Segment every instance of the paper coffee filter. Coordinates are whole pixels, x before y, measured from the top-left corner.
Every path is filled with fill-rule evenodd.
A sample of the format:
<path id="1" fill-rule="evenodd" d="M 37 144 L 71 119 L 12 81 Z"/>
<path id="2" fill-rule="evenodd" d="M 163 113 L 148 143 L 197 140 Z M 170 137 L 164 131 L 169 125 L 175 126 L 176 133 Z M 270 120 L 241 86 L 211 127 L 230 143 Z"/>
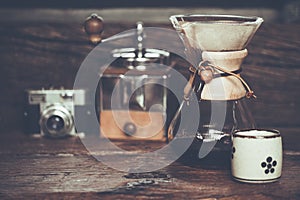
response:
<path id="1" fill-rule="evenodd" d="M 247 17 L 228 15 L 176 15 L 171 17 L 170 18 L 174 27 L 178 30 L 183 32 L 186 38 L 189 42 L 191 47 L 205 51 L 228 51 L 241 50 L 245 48 L 263 21 L 263 19 L 259 17 Z"/>

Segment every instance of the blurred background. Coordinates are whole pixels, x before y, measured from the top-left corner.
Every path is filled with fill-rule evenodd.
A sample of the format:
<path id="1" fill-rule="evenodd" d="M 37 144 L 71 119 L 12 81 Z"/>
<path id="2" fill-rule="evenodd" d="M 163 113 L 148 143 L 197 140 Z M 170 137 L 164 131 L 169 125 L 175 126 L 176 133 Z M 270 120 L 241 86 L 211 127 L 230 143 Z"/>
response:
<path id="1" fill-rule="evenodd" d="M 231 0 L 177 0 L 169 1 L 153 0 L 149 1 L 133 0 L 129 1 L 105 0 L 66 1 L 56 0 L 49 1 L 33 0 L 1 0 L 0 5 L 0 59 L 1 63 L 0 70 L 0 89 L 1 93 L 0 104 L 0 128 L 1 132 L 19 131 L 23 129 L 24 91 L 28 89 L 37 89 L 53 87 L 58 88 L 72 88 L 75 76 L 83 60 L 94 47 L 88 40 L 87 36 L 83 29 L 84 20 L 92 13 L 96 13 L 104 19 L 104 30 L 102 36 L 106 38 L 126 30 L 136 28 L 136 21 L 143 21 L 145 26 L 155 26 L 173 29 L 169 20 L 170 16 L 176 14 L 226 14 L 264 17 L 265 22 L 253 39 L 249 46 L 249 55 L 245 61 L 243 74 L 260 98 L 251 107 L 259 126 L 276 128 L 285 127 L 298 130 L 300 126 L 299 117 L 299 73 L 299 43 L 300 1 L 294 0 L 253 0 L 249 1 Z"/>
<path id="2" fill-rule="evenodd" d="M 176 13 L 195 13 L 212 14 L 210 13 L 230 14 L 258 15 L 269 21 L 277 21 L 288 23 L 299 21 L 299 11 L 300 1 L 294 0 L 255 0 L 247 1 L 231 0 L 227 1 L 217 0 L 186 0 L 182 1 L 178 0 L 168 1 L 153 0 L 149 1 L 131 0 L 132 1 L 110 0 L 104 0 L 100 1 L 94 0 L 88 0 L 84 1 L 76 0 L 71 2 L 58 0 L 47 1 L 31 0 L 26 1 L 18 0 L 3 0 L 0 4 L 1 21 L 38 21 L 73 22 L 80 21 L 85 16 L 92 11 L 101 11 L 101 15 L 108 21 L 127 21 L 125 22 L 140 20 L 147 22 L 167 22 L 169 15 Z"/>

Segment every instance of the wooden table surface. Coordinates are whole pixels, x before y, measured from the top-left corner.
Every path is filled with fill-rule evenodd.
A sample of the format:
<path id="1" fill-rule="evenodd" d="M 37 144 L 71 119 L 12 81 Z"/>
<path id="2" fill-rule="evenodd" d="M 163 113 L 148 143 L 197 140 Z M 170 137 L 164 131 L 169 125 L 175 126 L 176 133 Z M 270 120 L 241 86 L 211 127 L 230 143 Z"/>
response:
<path id="1" fill-rule="evenodd" d="M 298 130 L 285 129 L 280 131 L 287 133 L 284 139 L 284 151 L 283 172 L 282 176 L 278 182 L 265 184 L 248 184 L 236 182 L 231 179 L 230 172 L 229 157 L 222 153 L 217 153 L 214 157 L 209 156 L 202 160 L 198 160 L 187 154 L 172 164 L 159 170 L 153 172 L 136 174 L 117 171 L 97 160 L 88 152 L 79 137 L 57 140 L 35 137 L 17 132 L 0 135 L 0 199 L 7 199 L 123 199 L 222 199 L 300 199 L 300 148 L 295 139 L 300 139 L 297 135 Z M 163 143 L 138 142 L 133 145 L 129 143 L 130 152 L 149 151 Z M 125 142 L 117 142 L 116 144 L 122 146 L 129 145 Z M 102 149 L 108 155 L 117 153 Z"/>
<path id="2" fill-rule="evenodd" d="M 56 86 L 62 85 L 68 87 L 72 86 L 78 67 L 87 54 L 94 47 L 88 44 L 86 36 L 79 24 L 11 24 L 1 24 L 0 33 L 1 84 L 0 113 L 0 199 L 149 199 L 300 199 L 300 125 L 299 108 L 300 70 L 299 65 L 300 39 L 299 34 L 300 26 L 295 24 L 265 24 L 259 30 L 249 45 L 249 55 L 245 61 L 243 75 L 253 88 L 259 99 L 250 107 L 259 126 L 276 128 L 280 130 L 283 136 L 284 148 L 283 174 L 278 182 L 267 184 L 243 184 L 231 180 L 229 160 L 226 155 L 220 154 L 213 158 L 198 160 L 187 155 L 168 166 L 155 172 L 138 174 L 131 174 L 115 170 L 96 160 L 86 149 L 79 138 L 71 138 L 59 140 L 53 140 L 25 135 L 22 129 L 22 122 L 23 90 L 30 88 L 38 89 L 54 82 Z M 120 142 L 117 145 L 131 147 L 130 151 L 150 150 L 164 144 L 143 142 L 135 144 Z M 133 24 L 107 24 L 104 37 L 132 28 Z M 171 28 L 169 24 L 162 26 Z M 110 153 L 103 148 L 103 152 Z"/>

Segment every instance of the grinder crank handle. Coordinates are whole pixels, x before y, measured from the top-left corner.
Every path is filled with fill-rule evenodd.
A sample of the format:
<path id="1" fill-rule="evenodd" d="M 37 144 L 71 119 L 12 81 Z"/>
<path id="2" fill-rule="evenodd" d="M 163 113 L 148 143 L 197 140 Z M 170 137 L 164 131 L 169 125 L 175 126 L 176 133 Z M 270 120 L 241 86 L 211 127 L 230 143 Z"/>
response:
<path id="1" fill-rule="evenodd" d="M 101 35 L 104 29 L 104 27 L 103 18 L 94 13 L 93 13 L 85 20 L 84 25 L 84 29 L 89 38 L 90 42 L 94 44 L 97 44 L 101 42 L 102 40 L 102 35 Z"/>

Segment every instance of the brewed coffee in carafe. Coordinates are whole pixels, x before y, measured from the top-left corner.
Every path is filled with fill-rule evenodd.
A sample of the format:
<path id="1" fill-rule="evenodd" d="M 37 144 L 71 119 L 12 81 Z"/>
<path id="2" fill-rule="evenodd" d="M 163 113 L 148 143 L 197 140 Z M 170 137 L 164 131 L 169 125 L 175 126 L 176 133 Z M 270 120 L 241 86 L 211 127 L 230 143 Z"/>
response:
<path id="1" fill-rule="evenodd" d="M 226 149 L 230 149 L 230 138 L 233 131 L 238 129 L 251 128 L 255 128 L 255 123 L 247 104 L 248 99 L 256 97 L 248 84 L 241 76 L 241 65 L 248 52 L 246 47 L 249 42 L 263 21 L 261 17 L 250 17 L 226 15 L 175 15 L 170 17 L 171 22 L 181 38 L 185 46 L 185 52 L 187 57 L 191 63 L 189 67 L 190 79 L 184 90 L 183 100 L 169 127 L 168 134 L 169 140 L 175 137 L 178 132 L 183 132 L 187 130 L 176 129 L 176 125 L 180 119 L 180 113 L 189 106 L 190 94 L 194 93 L 197 98 L 200 115 L 200 119 L 193 119 L 195 123 L 199 123 L 198 130 L 194 135 L 196 140 L 200 140 L 199 151 L 199 158 L 202 158 L 208 154 L 216 144 Z"/>

